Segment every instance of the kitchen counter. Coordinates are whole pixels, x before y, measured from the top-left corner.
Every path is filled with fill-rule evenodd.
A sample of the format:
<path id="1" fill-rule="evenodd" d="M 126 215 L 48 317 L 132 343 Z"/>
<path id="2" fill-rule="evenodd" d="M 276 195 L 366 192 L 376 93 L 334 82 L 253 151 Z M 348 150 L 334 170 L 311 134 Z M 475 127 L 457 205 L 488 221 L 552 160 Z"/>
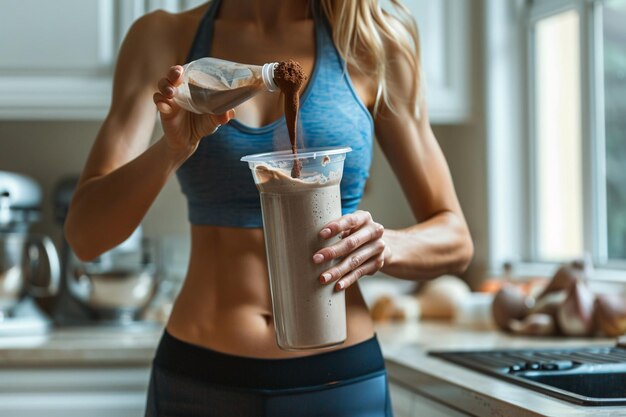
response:
<path id="1" fill-rule="evenodd" d="M 563 417 L 592 416 L 596 417 L 611 416 L 626 416 L 626 406 L 614 407 L 582 407 L 457 366 L 449 362 L 427 355 L 428 350 L 478 350 L 550 347 L 558 348 L 597 345 L 615 345 L 615 339 L 606 339 L 513 337 L 491 329 L 474 329 L 436 322 L 417 322 L 400 325 L 378 325 L 377 331 L 386 360 L 390 378 L 415 393 L 460 411 L 465 415 L 515 417 L 546 416 Z"/>
<path id="2" fill-rule="evenodd" d="M 114 366 L 145 367 L 149 366 L 160 337 L 162 333 L 162 326 L 149 323 L 148 324 L 125 328 L 115 327 L 71 327 L 57 328 L 45 335 L 12 337 L 0 337 L 0 368 L 15 367 L 32 367 L 45 366 L 49 367 L 68 366 Z"/>
<path id="3" fill-rule="evenodd" d="M 426 351 L 435 349 L 460 350 L 538 347 L 557 347 L 589 345 L 613 345 L 614 339 L 579 339 L 511 337 L 491 329 L 473 329 L 442 322 L 430 322 L 377 325 L 377 332 L 392 381 L 420 395 L 470 415 L 485 416 L 626 416 L 626 407 L 581 407 L 465 369 L 442 360 L 427 355 Z M 132 331 L 123 331 L 113 328 L 70 328 L 54 330 L 48 336 L 0 338 L 0 368 L 10 369 L 71 366 L 76 367 L 148 367 L 162 330 L 157 326 L 148 326 Z"/>

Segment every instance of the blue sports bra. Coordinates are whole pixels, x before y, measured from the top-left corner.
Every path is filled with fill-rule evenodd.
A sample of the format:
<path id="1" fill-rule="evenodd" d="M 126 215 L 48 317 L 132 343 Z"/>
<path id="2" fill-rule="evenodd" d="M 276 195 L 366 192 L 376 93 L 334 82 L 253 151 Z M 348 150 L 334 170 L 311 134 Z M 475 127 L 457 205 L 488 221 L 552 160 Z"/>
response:
<path id="1" fill-rule="evenodd" d="M 263 226 L 259 195 L 247 163 L 241 162 L 239 158 L 251 154 L 291 149 L 285 123 L 286 119 L 282 116 L 270 124 L 257 128 L 248 126 L 235 119 L 222 126 L 213 134 L 202 139 L 193 155 L 177 170 L 177 177 L 188 202 L 188 215 L 191 224 L 254 228 Z M 347 154 L 341 184 L 342 214 L 353 212 L 360 202 L 371 164 L 373 129 L 372 117 L 357 95 L 341 58 L 333 43 L 329 27 L 319 12 L 314 10 L 316 46 L 315 62 L 311 78 L 301 96 L 298 142 L 306 148 L 337 146 L 349 146 L 354 150 Z M 219 0 L 213 0 L 201 21 L 186 62 L 209 56 L 213 29 L 213 21 L 219 7 Z"/>

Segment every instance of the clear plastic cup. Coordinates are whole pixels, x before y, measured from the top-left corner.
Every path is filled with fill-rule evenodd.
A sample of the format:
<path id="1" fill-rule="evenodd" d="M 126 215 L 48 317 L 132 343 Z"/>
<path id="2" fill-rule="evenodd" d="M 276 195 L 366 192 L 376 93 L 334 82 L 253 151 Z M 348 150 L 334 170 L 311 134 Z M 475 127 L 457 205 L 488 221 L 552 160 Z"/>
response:
<path id="1" fill-rule="evenodd" d="M 304 350 L 330 347 L 343 343 L 347 335 L 344 291 L 335 291 L 333 283 L 324 285 L 319 282 L 320 275 L 336 262 L 313 264 L 312 257 L 315 252 L 338 241 L 338 237 L 326 240 L 319 237 L 319 233 L 325 224 L 341 216 L 341 206 L 340 185 L 346 153 L 352 150 L 348 147 L 334 148 L 317 148 L 298 153 L 297 158 L 302 167 L 300 179 L 291 178 L 291 170 L 294 160 L 291 150 L 245 156 L 241 161 L 248 162 L 260 195 L 275 327 L 278 346 L 285 350 Z"/>

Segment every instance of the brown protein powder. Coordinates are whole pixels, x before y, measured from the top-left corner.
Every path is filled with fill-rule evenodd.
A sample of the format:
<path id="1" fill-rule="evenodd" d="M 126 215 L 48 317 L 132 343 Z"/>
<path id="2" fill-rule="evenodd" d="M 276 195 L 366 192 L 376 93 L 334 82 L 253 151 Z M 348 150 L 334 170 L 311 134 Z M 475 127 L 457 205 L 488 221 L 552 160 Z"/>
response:
<path id="1" fill-rule="evenodd" d="M 297 159 L 297 120 L 299 108 L 299 94 L 302 87 L 308 78 L 300 64 L 292 60 L 280 62 L 274 70 L 274 81 L 284 95 L 284 110 L 288 132 L 290 138 L 294 160 L 291 175 L 294 178 L 300 178 L 301 164 Z"/>

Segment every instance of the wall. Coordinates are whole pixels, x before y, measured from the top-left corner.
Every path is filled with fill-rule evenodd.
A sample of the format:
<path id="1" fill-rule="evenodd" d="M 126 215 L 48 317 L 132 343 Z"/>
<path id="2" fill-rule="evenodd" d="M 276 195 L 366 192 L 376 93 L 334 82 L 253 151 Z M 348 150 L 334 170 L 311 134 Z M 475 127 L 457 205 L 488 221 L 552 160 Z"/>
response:
<path id="1" fill-rule="evenodd" d="M 474 261 L 465 278 L 475 286 L 484 275 L 488 251 L 487 232 L 487 192 L 483 86 L 484 86 L 482 1 L 474 1 L 471 11 L 471 52 L 473 65 L 471 69 L 473 114 L 472 119 L 465 124 L 450 126 L 434 126 L 434 132 L 448 161 L 458 194 L 475 242 L 476 252 Z M 0 121 L 0 169 L 24 173 L 31 176 L 43 185 L 45 199 L 42 222 L 34 227 L 35 231 L 50 234 L 59 242 L 61 227 L 53 222 L 52 199 L 53 188 L 60 178 L 80 172 L 99 127 L 99 122 L 46 122 Z M 371 211 L 375 219 L 389 228 L 405 227 L 413 223 L 413 217 L 397 182 L 380 150 L 376 146 L 371 178 L 361 208 Z M 160 236 L 164 234 L 184 234 L 188 231 L 185 203 L 176 181 L 172 177 L 147 215 L 143 225 L 147 236 Z"/>
<path id="2" fill-rule="evenodd" d="M 41 222 L 34 226 L 33 230 L 51 235 L 59 243 L 62 228 L 54 222 L 53 211 L 53 197 L 54 188 L 60 179 L 72 175 L 78 175 L 81 171 L 99 127 L 100 122 L 13 122 L 1 121 L 0 126 L 0 169 L 26 174 L 32 177 L 42 185 L 44 193 L 43 218 Z M 177 183 L 171 178 L 144 220 L 145 233 L 150 236 L 186 233 L 188 228 L 186 221 L 186 208 Z"/>

